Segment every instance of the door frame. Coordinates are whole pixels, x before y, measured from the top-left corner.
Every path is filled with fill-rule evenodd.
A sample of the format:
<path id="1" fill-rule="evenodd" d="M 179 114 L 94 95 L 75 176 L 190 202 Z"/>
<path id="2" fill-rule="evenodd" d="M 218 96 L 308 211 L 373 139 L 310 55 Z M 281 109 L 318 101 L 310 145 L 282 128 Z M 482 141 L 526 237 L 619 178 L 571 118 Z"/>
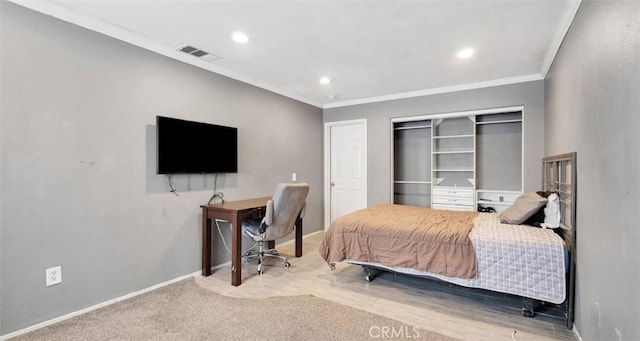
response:
<path id="1" fill-rule="evenodd" d="M 323 185 L 324 191 L 324 230 L 328 229 L 331 219 L 331 192 L 330 187 L 331 177 L 331 138 L 330 133 L 332 127 L 351 125 L 361 126 L 363 130 L 364 144 L 363 148 L 364 152 L 364 156 L 363 160 L 364 164 L 363 171 L 363 176 L 364 184 L 363 193 L 365 200 L 365 207 L 367 204 L 367 189 L 368 185 L 367 180 L 367 168 L 368 164 L 367 157 L 367 147 L 368 143 L 367 132 L 367 119 L 355 119 L 353 120 L 337 121 L 324 123 L 324 181 Z"/>

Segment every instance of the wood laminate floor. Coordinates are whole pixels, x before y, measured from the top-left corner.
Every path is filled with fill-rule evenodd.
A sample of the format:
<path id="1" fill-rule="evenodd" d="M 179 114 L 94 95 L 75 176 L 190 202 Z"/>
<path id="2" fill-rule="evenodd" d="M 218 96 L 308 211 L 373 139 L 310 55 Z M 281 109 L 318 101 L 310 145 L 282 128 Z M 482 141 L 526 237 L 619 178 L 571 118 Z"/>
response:
<path id="1" fill-rule="evenodd" d="M 449 336 L 466 340 L 576 340 L 572 331 L 566 328 L 563 320 L 553 316 L 554 311 L 531 318 L 524 318 L 520 312 L 520 299 L 482 290 L 473 290 L 437 281 L 390 273 L 382 273 L 371 282 L 365 281 L 362 267 L 343 263 L 338 264 L 333 272 L 319 255 L 317 251 L 324 233 L 318 232 L 304 237 L 303 258 L 294 258 L 294 243 L 287 243 L 277 247 L 281 254 L 289 258 L 292 267 L 286 270 L 279 261 L 272 259 L 266 260 L 263 276 L 256 275 L 257 264 L 243 263 L 243 284 L 237 287 L 231 286 L 229 266 L 219 270 L 208 277 L 196 276 L 196 283 L 217 293 L 232 297 L 255 298 L 274 296 L 311 295 L 391 318 Z"/>

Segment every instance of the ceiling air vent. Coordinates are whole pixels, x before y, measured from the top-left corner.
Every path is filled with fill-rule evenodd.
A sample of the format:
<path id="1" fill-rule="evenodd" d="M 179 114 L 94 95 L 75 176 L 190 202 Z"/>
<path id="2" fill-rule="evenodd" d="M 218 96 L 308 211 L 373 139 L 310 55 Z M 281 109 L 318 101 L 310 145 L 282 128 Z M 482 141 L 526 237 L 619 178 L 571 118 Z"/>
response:
<path id="1" fill-rule="evenodd" d="M 203 59 L 209 61 L 213 61 L 222 59 L 222 57 L 214 54 L 209 53 L 203 50 L 197 48 L 190 45 L 186 45 L 178 49 L 180 51 Z"/>
<path id="2" fill-rule="evenodd" d="M 196 51 L 198 51 L 198 49 L 192 46 L 187 45 L 179 49 L 181 51 L 190 54 Z"/>
<path id="3" fill-rule="evenodd" d="M 197 57 L 202 57 L 209 54 L 209 53 L 206 52 L 201 50 L 198 50 L 191 53 L 191 54 Z"/>

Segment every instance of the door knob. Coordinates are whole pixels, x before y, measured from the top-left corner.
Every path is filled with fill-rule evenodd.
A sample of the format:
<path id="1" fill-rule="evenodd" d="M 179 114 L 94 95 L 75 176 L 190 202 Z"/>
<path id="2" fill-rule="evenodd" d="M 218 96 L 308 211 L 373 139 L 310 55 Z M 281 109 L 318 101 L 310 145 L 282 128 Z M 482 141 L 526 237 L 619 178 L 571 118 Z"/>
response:
<path id="1" fill-rule="evenodd" d="M 330 186 L 334 187 L 336 185 L 334 184 L 336 183 L 332 182 L 331 181 Z"/>

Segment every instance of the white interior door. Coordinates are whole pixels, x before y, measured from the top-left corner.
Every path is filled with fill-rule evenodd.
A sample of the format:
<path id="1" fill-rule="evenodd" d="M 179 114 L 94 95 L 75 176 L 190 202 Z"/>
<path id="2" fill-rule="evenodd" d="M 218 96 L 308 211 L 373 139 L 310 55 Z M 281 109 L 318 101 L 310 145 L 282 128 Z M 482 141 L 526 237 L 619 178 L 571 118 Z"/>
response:
<path id="1" fill-rule="evenodd" d="M 325 148 L 325 169 L 325 228 L 337 217 L 365 207 L 367 203 L 366 160 L 366 120 L 358 120 L 343 122 L 330 122 L 325 125 L 325 141 L 329 141 Z"/>

